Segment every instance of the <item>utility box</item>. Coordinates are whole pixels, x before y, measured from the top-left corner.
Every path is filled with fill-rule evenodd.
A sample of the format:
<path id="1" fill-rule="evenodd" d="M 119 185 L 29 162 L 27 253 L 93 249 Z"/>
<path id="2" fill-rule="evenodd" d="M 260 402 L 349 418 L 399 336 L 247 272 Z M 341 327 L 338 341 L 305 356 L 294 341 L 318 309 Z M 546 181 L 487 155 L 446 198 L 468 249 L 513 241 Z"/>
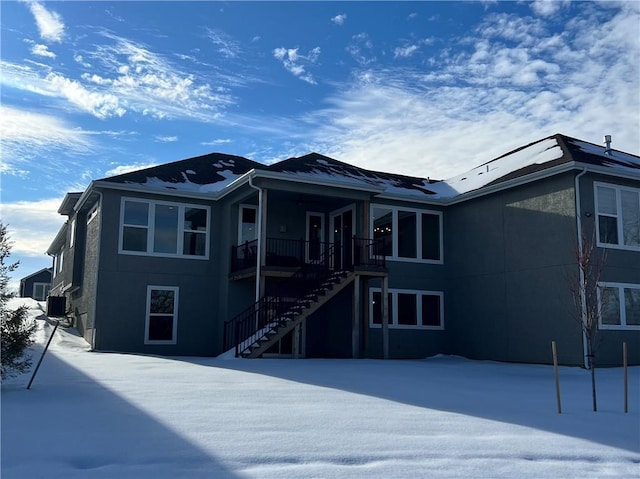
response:
<path id="1" fill-rule="evenodd" d="M 49 296 L 47 299 L 47 309 L 46 314 L 50 317 L 64 317 L 66 308 L 66 296 Z"/>

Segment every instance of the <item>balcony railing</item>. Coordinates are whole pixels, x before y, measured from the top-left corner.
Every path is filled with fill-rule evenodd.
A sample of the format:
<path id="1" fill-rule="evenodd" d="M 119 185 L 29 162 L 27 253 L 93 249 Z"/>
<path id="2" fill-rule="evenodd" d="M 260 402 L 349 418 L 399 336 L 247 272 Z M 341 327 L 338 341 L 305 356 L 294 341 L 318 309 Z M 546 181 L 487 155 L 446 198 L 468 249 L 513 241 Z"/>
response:
<path id="1" fill-rule="evenodd" d="M 382 253 L 382 243 L 369 239 L 353 237 L 347 244 L 313 241 L 273 238 L 266 238 L 265 267 L 278 267 L 299 268 L 306 264 L 321 262 L 325 266 L 331 269 L 351 269 L 355 266 L 368 267 L 385 267 L 385 257 Z M 231 273 L 256 266 L 257 258 L 257 239 L 237 246 L 232 246 L 231 257 Z M 328 254 L 329 249 L 332 253 Z"/>

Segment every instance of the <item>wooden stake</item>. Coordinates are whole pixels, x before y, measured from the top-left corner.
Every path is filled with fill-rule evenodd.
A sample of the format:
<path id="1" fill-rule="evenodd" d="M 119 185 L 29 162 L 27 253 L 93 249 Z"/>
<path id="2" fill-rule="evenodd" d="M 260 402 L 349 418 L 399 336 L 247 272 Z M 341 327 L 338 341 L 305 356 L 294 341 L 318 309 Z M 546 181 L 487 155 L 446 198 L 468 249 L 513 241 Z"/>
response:
<path id="1" fill-rule="evenodd" d="M 558 366 L 557 355 L 556 342 L 552 340 L 552 349 L 554 369 L 557 406 L 558 414 L 562 414 L 561 401 L 560 391 L 559 378 Z"/>
<path id="2" fill-rule="evenodd" d="M 627 343 L 623 341 L 623 365 L 624 387 L 624 413 L 628 413 L 628 373 L 627 350 Z"/>
<path id="3" fill-rule="evenodd" d="M 55 333 L 60 323 L 61 322 L 57 321 L 51 335 L 48 340 L 43 351 L 35 368 L 26 389 L 30 389 L 30 388 L 35 377 L 52 340 Z"/>

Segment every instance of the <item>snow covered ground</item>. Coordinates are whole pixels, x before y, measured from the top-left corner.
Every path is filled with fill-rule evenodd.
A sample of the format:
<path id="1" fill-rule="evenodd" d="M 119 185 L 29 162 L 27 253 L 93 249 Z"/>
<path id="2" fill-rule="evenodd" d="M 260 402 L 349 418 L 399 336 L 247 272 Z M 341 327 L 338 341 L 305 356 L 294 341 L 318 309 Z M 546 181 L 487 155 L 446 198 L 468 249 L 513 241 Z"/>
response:
<path id="1" fill-rule="evenodd" d="M 553 370 L 550 366 L 505 364 L 444 357 L 412 361 L 346 360 L 227 360 L 208 358 L 170 358 L 89 352 L 87 344 L 71 329 L 59 329 L 30 390 L 25 390 L 29 374 L 2 383 L 2 478 L 222 478 L 387 478 L 640 478 L 640 367 L 630 368 L 629 414 L 623 413 L 623 374 L 620 368 L 598 370 L 599 413 L 591 412 L 589 372 L 576 368 L 560 368 L 563 414 L 556 413 Z M 32 300 L 31 307 L 41 326 L 34 352 L 38 355 L 53 329 Z"/>

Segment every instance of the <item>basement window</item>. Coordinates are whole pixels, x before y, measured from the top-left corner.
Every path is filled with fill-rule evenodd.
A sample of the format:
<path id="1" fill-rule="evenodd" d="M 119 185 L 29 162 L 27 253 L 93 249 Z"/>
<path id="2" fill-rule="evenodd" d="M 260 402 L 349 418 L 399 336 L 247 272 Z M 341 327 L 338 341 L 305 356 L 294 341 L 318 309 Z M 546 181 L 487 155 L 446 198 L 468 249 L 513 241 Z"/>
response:
<path id="1" fill-rule="evenodd" d="M 598 293 L 599 329 L 640 329 L 640 285 L 621 283 L 599 283 Z"/>
<path id="2" fill-rule="evenodd" d="M 443 300 L 443 293 L 436 291 L 404 290 L 399 289 L 388 289 L 388 309 L 389 327 L 397 329 L 430 329 L 439 330 L 444 329 Z M 382 324 L 382 312 L 381 303 L 382 297 L 380 288 L 371 288 L 369 292 L 370 318 L 370 327 L 379 328 Z"/>
<path id="3" fill-rule="evenodd" d="M 148 286 L 147 291 L 147 299 L 145 329 L 145 344 L 176 344 L 177 327 L 178 297 L 179 287 L 157 286 Z"/>

